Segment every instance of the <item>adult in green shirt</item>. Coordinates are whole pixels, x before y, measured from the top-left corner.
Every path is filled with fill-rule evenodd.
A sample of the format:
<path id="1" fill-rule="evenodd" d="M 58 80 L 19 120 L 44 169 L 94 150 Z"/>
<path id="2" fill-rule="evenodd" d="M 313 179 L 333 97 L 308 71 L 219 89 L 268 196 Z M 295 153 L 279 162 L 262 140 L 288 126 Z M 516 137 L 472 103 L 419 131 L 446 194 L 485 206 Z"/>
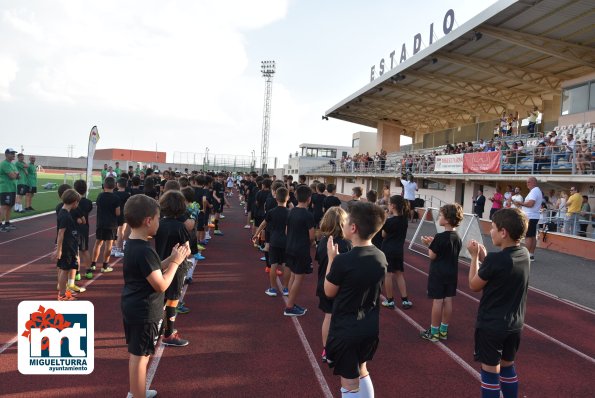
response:
<path id="1" fill-rule="evenodd" d="M 108 170 L 108 163 L 104 164 L 103 169 L 101 171 L 101 184 L 103 190 L 103 182 L 107 176 Z"/>
<path id="2" fill-rule="evenodd" d="M 27 170 L 28 172 L 28 188 L 29 186 L 28 192 L 26 196 L 26 206 L 25 211 L 33 211 L 32 204 L 32 200 L 37 191 L 37 166 L 35 165 L 36 157 L 31 155 L 29 158 L 29 162 Z"/>
<path id="3" fill-rule="evenodd" d="M 120 178 L 122 173 L 119 162 L 115 162 L 115 166 L 114 170 L 115 174 L 116 172 L 117 178 Z"/>
<path id="4" fill-rule="evenodd" d="M 5 160 L 0 163 L 0 216 L 3 222 L 0 226 L 0 232 L 7 232 L 16 228 L 10 222 L 10 217 L 11 209 L 15 202 L 17 186 L 18 173 L 16 167 L 13 163 L 16 153 L 15 149 L 9 148 L 5 150 Z"/>
<path id="5" fill-rule="evenodd" d="M 16 213 L 24 213 L 25 211 L 23 206 L 23 202 L 25 202 L 25 198 L 28 192 L 28 166 L 25 162 L 25 158 L 23 153 L 19 153 L 17 156 L 17 161 L 15 164 L 18 173 L 17 186 L 17 193 L 16 202 L 14 207 Z"/>

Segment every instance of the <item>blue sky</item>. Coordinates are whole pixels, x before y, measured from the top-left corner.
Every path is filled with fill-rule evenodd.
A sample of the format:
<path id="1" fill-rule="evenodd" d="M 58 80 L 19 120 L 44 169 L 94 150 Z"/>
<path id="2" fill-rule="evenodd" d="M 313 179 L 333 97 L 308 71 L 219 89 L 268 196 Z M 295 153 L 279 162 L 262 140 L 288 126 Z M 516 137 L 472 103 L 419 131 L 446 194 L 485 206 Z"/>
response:
<path id="1" fill-rule="evenodd" d="M 213 2 L 209 1 L 42 1 L 2 0 L 0 8 L 0 146 L 24 148 L 25 153 L 67 155 L 67 145 L 73 144 L 75 156 L 85 155 L 89 129 L 97 124 L 101 137 L 98 148 L 119 147 L 167 151 L 170 162 L 175 152 L 204 152 L 208 146 L 211 154 L 250 155 L 251 151 L 260 152 L 264 82 L 260 74 L 260 60 L 273 59 L 278 63 L 274 81 L 269 155 L 278 157 L 281 164 L 303 142 L 350 145 L 351 133 L 369 128 L 334 120 L 321 122 L 321 115 L 333 105 L 368 83 L 370 68 L 405 43 L 410 54 L 414 35 L 420 32 L 426 45 L 430 22 L 439 29 L 446 10 L 453 8 L 457 27 L 492 4 L 494 0 L 408 1 L 362 1 L 266 0 Z"/>

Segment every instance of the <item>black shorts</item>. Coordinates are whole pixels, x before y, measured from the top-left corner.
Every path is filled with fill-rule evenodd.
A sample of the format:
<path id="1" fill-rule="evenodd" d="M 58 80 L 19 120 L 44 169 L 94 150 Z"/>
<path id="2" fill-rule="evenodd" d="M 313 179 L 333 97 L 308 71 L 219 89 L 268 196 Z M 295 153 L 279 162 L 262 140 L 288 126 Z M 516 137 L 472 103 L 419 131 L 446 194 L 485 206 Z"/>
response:
<path id="1" fill-rule="evenodd" d="M 371 336 L 339 337 L 329 336 L 325 349 L 330 369 L 334 368 L 333 374 L 349 379 L 357 379 L 360 375 L 359 370 L 362 363 L 372 360 L 378 346 L 379 340 L 377 335 Z"/>
<path id="2" fill-rule="evenodd" d="M 305 256 L 297 256 L 286 253 L 285 258 L 286 264 L 294 274 L 299 274 L 297 275 L 306 274 L 311 274 L 313 271 L 311 258 L 309 254 Z"/>
<path id="3" fill-rule="evenodd" d="M 140 356 L 154 355 L 156 345 L 160 335 L 160 331 L 163 321 L 162 319 L 156 322 L 142 323 L 129 323 L 124 320 L 123 321 L 126 343 L 128 347 L 128 352 L 133 355 Z"/>
<path id="4" fill-rule="evenodd" d="M 537 233 L 537 225 L 539 221 L 538 219 L 529 219 L 528 227 L 527 232 L 525 236 L 527 238 L 532 238 L 536 237 Z"/>
<path id="5" fill-rule="evenodd" d="M 205 213 L 201 211 L 197 217 L 196 220 L 196 226 L 198 230 L 200 230 L 204 229 L 205 223 Z"/>
<path id="6" fill-rule="evenodd" d="M 495 331 L 484 329 L 475 329 L 474 360 L 492 367 L 500 364 L 501 360 L 512 362 L 514 361 L 520 344 L 521 331 Z"/>
<path id="7" fill-rule="evenodd" d="M 445 283 L 439 276 L 435 276 L 430 273 L 428 280 L 427 294 L 429 298 L 436 299 L 443 299 L 447 297 L 452 297 L 456 296 L 457 285 L 457 281 L 450 283 Z"/>
<path id="8" fill-rule="evenodd" d="M 180 298 L 186 275 L 188 270 L 190 266 L 187 260 L 180 265 L 176 271 L 175 275 L 170 285 L 167 289 L 165 293 L 165 300 L 177 300 Z"/>
<path id="9" fill-rule="evenodd" d="M 410 209 L 411 211 L 415 210 L 416 206 L 415 205 L 415 200 L 408 200 L 408 201 L 410 205 Z"/>
<path id="10" fill-rule="evenodd" d="M 60 270 L 68 271 L 74 269 L 78 269 L 79 265 L 76 259 L 76 258 L 71 259 L 65 258 L 59 258 L 57 262 L 57 268 L 62 269 Z"/>
<path id="11" fill-rule="evenodd" d="M 30 186 L 29 189 L 29 193 L 32 194 L 36 194 L 37 192 L 37 187 L 35 186 Z"/>
<path id="12" fill-rule="evenodd" d="M 77 239 L 79 247 L 79 251 L 88 251 L 89 249 L 89 234 L 88 225 L 86 229 L 80 229 L 78 230 Z"/>
<path id="13" fill-rule="evenodd" d="M 286 260 L 285 248 L 273 247 L 269 247 L 269 256 L 270 264 L 285 264 Z"/>
<path id="14" fill-rule="evenodd" d="M 17 194 L 21 196 L 26 195 L 28 192 L 29 194 L 29 186 L 25 184 L 20 184 L 18 185 L 17 186 Z"/>
<path id="15" fill-rule="evenodd" d="M 404 272 L 404 261 L 403 256 L 386 256 L 387 260 L 387 272 L 393 273 L 397 271 Z"/>
<path id="16" fill-rule="evenodd" d="M 317 295 L 319 299 L 319 303 L 318 307 L 322 312 L 326 314 L 330 314 L 332 313 L 333 303 L 333 299 L 329 299 L 324 293 L 324 291 L 321 291 L 323 292 L 317 290 Z"/>
<path id="17" fill-rule="evenodd" d="M 97 228 L 96 231 L 96 240 L 106 241 L 115 240 L 117 239 L 117 228 Z"/>
<path id="18" fill-rule="evenodd" d="M 4 193 L 0 193 L 0 205 L 3 206 L 7 206 L 11 207 L 14 206 L 16 198 L 16 192 L 2 192 Z"/>
<path id="19" fill-rule="evenodd" d="M 213 206 L 213 213 L 221 213 L 222 211 L 222 203 L 219 203 L 215 200 L 214 199 Z"/>

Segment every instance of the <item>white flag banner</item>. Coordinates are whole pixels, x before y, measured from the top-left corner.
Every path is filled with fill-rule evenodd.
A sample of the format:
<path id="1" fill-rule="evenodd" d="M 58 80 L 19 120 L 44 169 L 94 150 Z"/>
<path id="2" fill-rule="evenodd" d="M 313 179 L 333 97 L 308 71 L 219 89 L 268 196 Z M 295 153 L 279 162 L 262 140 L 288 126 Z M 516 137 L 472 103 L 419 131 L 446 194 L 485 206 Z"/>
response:
<path id="1" fill-rule="evenodd" d="M 94 125 L 90 132 L 88 145 L 87 168 L 86 174 L 87 188 L 87 197 L 89 192 L 89 191 L 93 186 L 92 172 L 93 170 L 93 159 L 97 143 L 100 137 L 98 133 L 98 129 Z"/>

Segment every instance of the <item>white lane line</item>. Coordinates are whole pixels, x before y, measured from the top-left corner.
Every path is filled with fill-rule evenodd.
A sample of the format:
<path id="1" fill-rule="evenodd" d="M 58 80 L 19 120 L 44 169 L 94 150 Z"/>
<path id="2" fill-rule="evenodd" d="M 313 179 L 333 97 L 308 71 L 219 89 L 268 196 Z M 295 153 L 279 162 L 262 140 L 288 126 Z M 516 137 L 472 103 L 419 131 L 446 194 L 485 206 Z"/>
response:
<path id="1" fill-rule="evenodd" d="M 541 294 L 545 296 L 554 300 L 570 306 L 588 313 L 595 316 L 595 310 L 586 306 L 580 304 L 568 299 L 562 298 L 553 294 L 544 291 L 535 287 L 529 286 L 529 290 L 530 290 L 536 293 Z M 469 268 L 470 264 L 471 263 L 461 260 L 459 262 Z M 415 243 L 415 245 L 422 247 L 427 250 L 427 247 Z M 415 253 L 423 255 L 427 257 L 427 255 L 411 250 Z M 410 240 L 406 240 L 407 243 L 410 243 Z"/>
<path id="2" fill-rule="evenodd" d="M 2 245 L 10 243 L 27 237 L 41 233 L 49 230 L 56 229 L 56 227 L 52 227 L 41 230 L 25 235 L 2 242 L 0 242 L 0 245 Z"/>
<path id="3" fill-rule="evenodd" d="M 0 278 L 1 278 L 28 265 L 29 265 L 54 253 L 54 251 L 52 251 L 40 257 L 39 257 L 24 264 L 20 265 L 1 274 L 0 273 Z M 95 233 L 92 234 L 88 236 L 91 237 L 95 236 Z"/>
<path id="4" fill-rule="evenodd" d="M 572 347 L 549 335 L 525 323 L 524 326 L 528 329 L 534 332 L 549 341 L 569 351 L 594 364 L 595 364 L 595 358 L 592 357 Z M 473 296 L 457 288 L 457 292 L 466 297 L 478 303 L 480 300 Z M 404 264 L 416 271 L 426 276 L 428 275 L 427 273 L 406 262 Z"/>
<path id="5" fill-rule="evenodd" d="M 18 335 L 15 335 L 9 342 L 0 347 L 0 354 L 1 354 L 15 343 L 16 343 L 18 339 Z M 90 280 L 82 286 L 86 288 L 93 283 L 103 275 L 103 273 L 99 273 L 98 275 L 91 280 Z M 119 258 L 111 264 L 113 266 L 117 264 L 123 258 Z"/>
<path id="6" fill-rule="evenodd" d="M 458 364 L 462 367 L 472 376 L 477 380 L 481 381 L 481 377 L 479 372 L 470 365 L 462 358 L 440 341 L 435 343 L 431 343 L 439 348 Z M 395 307 L 394 311 L 396 312 L 412 326 L 421 332 L 421 331 L 425 330 L 423 327 L 410 317 L 401 310 Z M 385 298 L 382 294 L 380 299 L 384 300 Z"/>
<path id="7" fill-rule="evenodd" d="M 159 363 L 165 349 L 165 345 L 161 343 L 160 339 L 152 357 L 149 367 L 147 371 L 146 386 L 146 390 L 150 389 L 153 379 L 156 374 Z M 180 297 L 182 301 L 189 285 L 185 285 L 182 290 Z M 196 260 L 190 259 L 193 264 L 192 269 L 192 274 L 196 266 Z"/>
<path id="8" fill-rule="evenodd" d="M 301 326 L 301 325 L 296 317 L 291 317 L 295 328 L 306 353 L 311 366 L 314 372 L 319 384 L 325 398 L 332 398 L 333 395 L 327 382 L 324 376 L 316 358 Z M 277 282 L 279 293 L 282 294 L 282 286 L 281 282 L 278 277 Z M 288 301 L 287 297 L 283 296 L 283 299 L 286 305 Z"/>

